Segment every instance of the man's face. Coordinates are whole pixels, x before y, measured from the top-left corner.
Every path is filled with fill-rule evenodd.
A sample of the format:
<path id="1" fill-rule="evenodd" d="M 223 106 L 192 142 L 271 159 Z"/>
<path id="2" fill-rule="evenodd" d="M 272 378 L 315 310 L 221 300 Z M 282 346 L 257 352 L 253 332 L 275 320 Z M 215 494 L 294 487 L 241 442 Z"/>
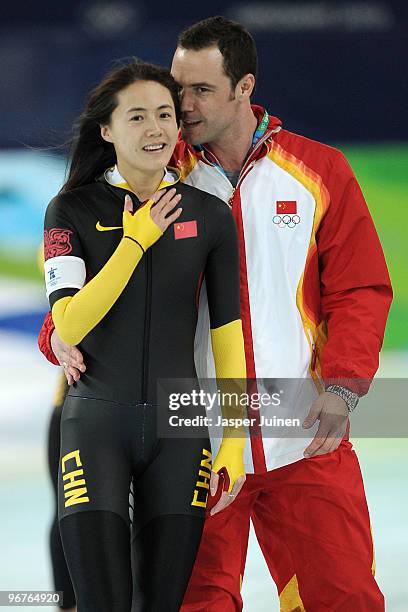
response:
<path id="1" fill-rule="evenodd" d="M 111 116 L 109 125 L 101 127 L 102 138 L 114 144 L 119 167 L 136 170 L 143 172 L 155 172 L 165 167 L 171 156 L 176 143 L 178 130 L 173 101 L 169 90 L 161 84 L 151 81 L 137 81 L 120 91 L 117 95 L 118 104 Z"/>
<path id="2" fill-rule="evenodd" d="M 197 51 L 178 47 L 174 55 L 171 70 L 172 75 L 182 88 L 181 95 L 181 107 L 182 113 L 181 130 L 183 138 L 191 144 L 199 144 L 215 142 L 220 140 L 225 132 L 237 119 L 237 101 L 229 78 L 225 73 L 223 67 L 223 57 L 217 46 L 213 46 Z"/>

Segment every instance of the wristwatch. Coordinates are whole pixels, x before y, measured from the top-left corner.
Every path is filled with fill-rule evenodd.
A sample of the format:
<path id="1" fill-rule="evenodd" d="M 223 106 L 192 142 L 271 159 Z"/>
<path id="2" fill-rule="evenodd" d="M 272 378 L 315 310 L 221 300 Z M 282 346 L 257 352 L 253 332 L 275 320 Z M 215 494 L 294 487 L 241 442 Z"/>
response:
<path id="1" fill-rule="evenodd" d="M 356 407 L 359 401 L 359 395 L 347 388 L 340 385 L 332 384 L 327 387 L 326 391 L 336 394 L 344 400 L 347 406 L 349 412 L 352 412 Z"/>

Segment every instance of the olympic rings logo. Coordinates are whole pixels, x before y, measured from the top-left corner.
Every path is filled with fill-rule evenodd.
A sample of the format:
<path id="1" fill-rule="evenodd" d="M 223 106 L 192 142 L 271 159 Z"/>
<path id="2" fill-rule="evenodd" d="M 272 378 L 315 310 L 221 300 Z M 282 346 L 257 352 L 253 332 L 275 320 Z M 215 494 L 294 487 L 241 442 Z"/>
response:
<path id="1" fill-rule="evenodd" d="M 296 227 L 296 225 L 300 223 L 300 216 L 296 214 L 294 215 L 284 214 L 286 215 L 275 215 L 273 218 L 273 223 L 279 227 L 281 228 L 286 227 L 292 228 Z"/>

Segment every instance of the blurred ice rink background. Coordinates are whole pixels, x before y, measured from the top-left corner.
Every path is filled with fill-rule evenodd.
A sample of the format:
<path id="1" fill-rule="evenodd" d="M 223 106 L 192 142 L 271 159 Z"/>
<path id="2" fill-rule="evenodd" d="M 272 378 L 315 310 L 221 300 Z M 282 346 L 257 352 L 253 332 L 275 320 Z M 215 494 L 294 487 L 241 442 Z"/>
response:
<path id="1" fill-rule="evenodd" d="M 408 147 L 406 58 L 407 54 L 407 4 L 395 2 L 207 2 L 205 10 L 194 4 L 180 2 L 175 13 L 163 2 L 150 3 L 124 0 L 53 3 L 39 0 L 31 6 L 18 0 L 2 9 L 0 52 L 2 82 L 0 140 L 0 538 L 0 589 L 52 589 L 47 545 L 52 506 L 46 463 L 46 434 L 57 372 L 37 351 L 36 337 L 47 307 L 35 253 L 42 238 L 42 219 L 45 207 L 62 182 L 65 161 L 57 151 L 44 149 L 63 142 L 88 90 L 110 66 L 111 60 L 131 55 L 169 65 L 178 31 L 196 20 L 219 13 L 244 21 L 256 38 L 260 57 L 260 79 L 254 99 L 283 120 L 285 128 L 339 146 L 347 155 L 359 179 L 373 215 L 386 254 L 395 294 L 381 360 L 380 377 L 408 377 L 408 286 L 406 233 L 408 224 Z M 408 564 L 407 493 L 408 454 L 406 440 L 394 438 L 354 440 L 362 466 L 375 537 L 378 581 L 386 596 L 389 612 L 408 611 L 408 584 L 405 571 Z M 276 591 L 255 541 L 252 536 L 243 591 L 247 612 L 273 612 L 278 610 Z"/>

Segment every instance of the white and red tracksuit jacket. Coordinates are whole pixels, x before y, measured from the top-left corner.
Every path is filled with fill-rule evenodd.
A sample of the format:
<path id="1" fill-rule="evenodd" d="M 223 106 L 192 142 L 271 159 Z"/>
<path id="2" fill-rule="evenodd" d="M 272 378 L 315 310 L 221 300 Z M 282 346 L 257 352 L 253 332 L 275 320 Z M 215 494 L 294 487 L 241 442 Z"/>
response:
<path id="1" fill-rule="evenodd" d="M 387 316 L 392 298 L 392 290 L 380 242 L 359 185 L 347 161 L 341 151 L 284 130 L 279 119 L 270 116 L 268 127 L 245 162 L 235 189 L 208 152 L 198 150 L 181 141 L 176 146 L 172 162 L 180 169 L 183 182 L 216 195 L 230 205 L 237 225 L 240 245 L 241 308 L 247 363 L 247 377 L 253 379 L 313 379 L 318 390 L 326 381 L 344 381 L 361 395 L 365 394 L 377 369 Z M 310 440 L 299 437 L 273 438 L 259 426 L 251 429 L 246 451 L 247 472 L 270 470 L 300 460 Z M 213 378 L 214 372 L 209 341 L 205 291 L 202 291 L 196 338 L 196 365 L 199 378 Z M 44 324 L 39 340 L 40 348 L 49 359 L 53 357 L 49 340 L 53 326 L 49 316 Z M 303 403 L 294 413 L 304 419 L 310 406 Z M 253 110 L 260 121 L 265 110 L 254 105 Z M 295 384 L 291 391 L 296 404 L 296 388 Z"/>

